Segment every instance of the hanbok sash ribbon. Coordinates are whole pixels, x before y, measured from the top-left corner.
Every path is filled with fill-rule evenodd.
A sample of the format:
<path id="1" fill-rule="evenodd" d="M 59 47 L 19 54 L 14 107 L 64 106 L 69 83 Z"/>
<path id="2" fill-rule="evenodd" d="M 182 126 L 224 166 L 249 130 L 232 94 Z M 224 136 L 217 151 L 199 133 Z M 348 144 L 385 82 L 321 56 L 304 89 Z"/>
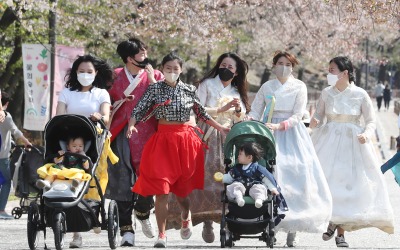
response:
<path id="1" fill-rule="evenodd" d="M 271 122 L 274 109 L 275 103 L 275 96 L 269 95 L 265 97 L 267 98 L 265 99 L 269 99 L 270 101 L 267 105 L 264 111 L 262 122 L 265 123 L 269 123 Z"/>
<path id="2" fill-rule="evenodd" d="M 156 104 L 153 106 L 153 110 L 148 114 L 140 121 L 145 122 L 153 116 L 157 110 L 164 106 L 169 105 L 171 103 L 171 99 L 167 99 L 166 101 L 162 103 Z"/>

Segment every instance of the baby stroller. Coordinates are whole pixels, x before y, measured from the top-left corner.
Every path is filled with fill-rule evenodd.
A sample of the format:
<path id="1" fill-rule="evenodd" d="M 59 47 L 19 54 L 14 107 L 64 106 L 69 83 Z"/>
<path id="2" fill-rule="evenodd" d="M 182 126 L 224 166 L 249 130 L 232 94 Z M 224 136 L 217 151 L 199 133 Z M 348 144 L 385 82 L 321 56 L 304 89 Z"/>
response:
<path id="1" fill-rule="evenodd" d="M 15 196 L 20 197 L 20 206 L 13 208 L 11 212 L 15 219 L 19 219 L 23 214 L 27 214 L 29 209 L 29 204 L 33 201 L 37 201 L 40 192 L 35 185 L 35 183 L 38 177 L 36 171 L 43 163 L 44 148 L 41 146 L 34 146 L 26 148 L 22 145 L 18 145 L 12 144 L 12 148 L 10 158 L 10 169 L 13 182 L 13 186 L 15 191 Z"/>
<path id="2" fill-rule="evenodd" d="M 84 138 L 86 155 L 74 154 L 66 152 L 77 157 L 82 157 L 89 161 L 89 169 L 86 171 L 91 175 L 96 184 L 88 181 L 81 182 L 76 191 L 72 192 L 70 188 L 71 180 L 55 180 L 52 185 L 51 189 L 45 192 L 41 192 L 39 203 L 32 202 L 29 207 L 27 228 L 28 242 L 30 249 L 36 249 L 38 242 L 38 232 L 43 231 L 46 236 L 46 227 L 51 227 L 54 234 L 55 246 L 57 250 L 63 249 L 64 243 L 64 237 L 67 232 L 85 232 L 93 229 L 98 232 L 101 230 L 108 230 L 108 235 L 109 245 L 111 249 L 115 249 L 117 245 L 117 235 L 119 228 L 119 216 L 116 202 L 111 200 L 108 207 L 108 213 L 105 209 L 105 201 L 100 184 L 99 180 L 96 175 L 96 171 L 103 148 L 108 132 L 105 127 L 104 123 L 94 123 L 88 118 L 78 115 L 61 115 L 53 118 L 48 122 L 45 128 L 45 163 L 53 162 L 52 160 L 59 150 L 67 151 L 63 147 L 67 135 L 78 132 Z M 93 188 L 97 189 L 100 200 L 85 200 L 83 196 Z"/>
<path id="3" fill-rule="evenodd" d="M 229 201 L 226 195 L 226 184 L 221 197 L 223 203 L 220 236 L 221 248 L 229 247 L 233 247 L 234 243 L 242 238 L 257 238 L 261 241 L 264 241 L 268 247 L 273 248 L 275 237 L 274 227 L 278 217 L 277 210 L 278 206 L 276 197 L 269 195 L 262 207 L 258 208 L 254 207 L 254 200 L 249 196 L 244 196 L 245 204 L 243 207 L 239 207 L 235 202 Z M 226 138 L 224 149 L 226 172 L 228 172 L 230 167 L 234 165 L 238 155 L 238 149 L 244 142 L 257 142 L 264 148 L 264 157 L 258 163 L 272 172 L 276 154 L 274 138 L 270 131 L 263 123 L 255 121 L 244 121 L 235 124 L 231 129 Z M 226 214 L 226 205 L 230 211 Z"/>

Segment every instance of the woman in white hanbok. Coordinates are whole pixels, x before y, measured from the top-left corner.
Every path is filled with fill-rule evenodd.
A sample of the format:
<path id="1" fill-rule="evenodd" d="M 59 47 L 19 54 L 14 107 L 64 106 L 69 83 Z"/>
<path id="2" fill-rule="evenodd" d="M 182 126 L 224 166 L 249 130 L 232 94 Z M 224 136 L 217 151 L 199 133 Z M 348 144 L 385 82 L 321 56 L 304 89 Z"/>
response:
<path id="1" fill-rule="evenodd" d="M 376 227 L 388 233 L 393 233 L 393 211 L 389 200 L 386 186 L 380 167 L 374 146 L 371 141 L 375 132 L 375 119 L 373 107 L 370 97 L 365 90 L 354 85 L 353 65 L 347 57 L 336 57 L 330 61 L 329 67 L 328 82 L 330 86 L 324 89 L 318 102 L 316 111 L 310 123 L 311 128 L 318 126 L 318 128 L 313 130 L 312 139 L 332 194 L 333 202 L 332 218 L 326 233 L 323 234 L 323 239 L 328 240 L 332 238 L 337 228 L 336 243 L 338 247 L 349 247 L 344 238 L 344 231 L 351 231 L 369 227 Z M 364 126 L 360 126 L 362 117 Z"/>
<path id="2" fill-rule="evenodd" d="M 296 231 L 313 232 L 322 232 L 327 226 L 331 216 L 332 202 L 330 191 L 307 130 L 302 121 L 303 114 L 305 113 L 307 101 L 307 88 L 303 82 L 293 77 L 291 73 L 294 66 L 298 64 L 297 59 L 289 53 L 277 51 L 273 59 L 273 71 L 278 78 L 270 80 L 263 84 L 257 94 L 252 104 L 249 118 L 265 122 L 270 118 L 271 122 L 267 122 L 266 126 L 274 131 L 277 152 L 275 173 L 278 185 L 280 185 L 282 193 L 285 197 L 289 210 L 284 218 L 276 228 L 288 232 L 287 239 L 287 246 L 292 247 L 296 245 Z M 271 99 L 275 99 L 275 105 L 272 104 Z"/>
<path id="3" fill-rule="evenodd" d="M 208 114 L 221 124 L 229 127 L 238 122 L 244 119 L 245 115 L 250 109 L 247 93 L 248 84 L 247 79 L 248 67 L 247 63 L 234 53 L 223 53 L 217 60 L 215 65 L 210 71 L 199 83 L 197 93 L 201 103 L 205 108 Z M 213 176 L 216 172 L 225 172 L 223 146 L 226 136 L 205 123 L 201 122 L 198 125 L 204 134 L 200 135 L 208 146 L 205 157 L 205 181 L 204 190 L 194 190 L 190 195 L 192 207 L 191 211 L 193 225 L 199 224 L 204 222 L 202 234 L 203 240 L 207 243 L 211 243 L 216 239 L 213 230 L 213 221 L 220 223 L 222 214 L 221 193 L 224 187 L 222 183 L 214 181 Z M 180 228 L 181 219 L 179 207 L 170 202 L 170 206 L 168 220 L 168 227 Z"/>

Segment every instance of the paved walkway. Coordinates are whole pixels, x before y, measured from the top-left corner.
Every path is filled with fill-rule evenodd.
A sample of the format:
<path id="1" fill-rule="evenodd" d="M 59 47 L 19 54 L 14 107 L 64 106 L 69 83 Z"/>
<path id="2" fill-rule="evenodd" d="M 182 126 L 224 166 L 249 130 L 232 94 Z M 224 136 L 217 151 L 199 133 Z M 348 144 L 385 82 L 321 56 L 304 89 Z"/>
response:
<path id="1" fill-rule="evenodd" d="M 389 235 L 375 228 L 359 230 L 351 233 L 346 234 L 346 238 L 351 248 L 362 249 L 400 249 L 400 216 L 395 214 L 395 234 Z M 399 133 L 397 125 L 397 116 L 393 113 L 393 106 L 387 111 L 376 112 L 377 122 L 377 137 L 374 141 L 378 152 L 382 157 L 382 163 L 394 154 L 395 150 L 390 150 L 390 136 L 396 137 Z M 28 249 L 26 237 L 26 215 L 23 215 L 21 219 L 12 221 L 0 220 L 0 249 Z M 220 249 L 219 236 L 219 225 L 215 224 L 214 229 L 216 239 L 214 243 L 208 244 L 204 243 L 201 237 L 202 226 L 199 225 L 194 228 L 194 232 L 190 240 L 186 241 L 181 240 L 179 234 L 179 230 L 170 230 L 167 232 L 168 236 L 168 248 L 179 249 Z M 299 243 L 296 249 L 337 249 L 334 240 L 326 242 L 322 241 L 320 234 L 299 233 L 300 239 Z M 100 235 L 96 235 L 91 232 L 83 233 L 84 241 L 84 249 L 88 250 L 101 249 L 108 249 L 107 232 L 103 230 Z M 393 208 L 400 207 L 400 191 L 399 187 L 395 182 L 391 171 L 388 171 L 385 176 Z M 255 249 L 265 247 L 265 243 L 259 241 L 255 239 L 243 239 L 235 243 L 235 249 Z M 148 239 L 142 233 L 139 225 L 136 232 L 136 248 L 145 249 L 152 249 L 154 239 Z M 286 236 L 284 233 L 277 233 L 277 248 L 284 248 Z M 51 228 L 47 228 L 47 238 L 46 243 L 48 247 L 54 248 L 53 234 Z M 19 200 L 9 202 L 6 209 L 9 213 L 15 207 L 19 205 Z M 43 249 L 43 235 L 41 235 L 40 242 L 38 249 Z M 66 241 L 68 243 L 72 236 L 68 233 Z M 151 219 L 155 226 L 155 218 L 152 214 Z M 373 99 L 375 107 L 376 102 Z"/>

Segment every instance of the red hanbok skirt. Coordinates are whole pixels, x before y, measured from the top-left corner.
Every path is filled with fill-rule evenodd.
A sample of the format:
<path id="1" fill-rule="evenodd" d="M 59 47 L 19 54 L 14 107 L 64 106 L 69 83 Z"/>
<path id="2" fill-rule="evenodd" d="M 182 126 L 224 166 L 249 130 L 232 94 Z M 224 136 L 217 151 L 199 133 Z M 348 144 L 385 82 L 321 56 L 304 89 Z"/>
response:
<path id="1" fill-rule="evenodd" d="M 194 189 L 204 189 L 204 144 L 195 132 L 195 128 L 186 124 L 172 125 L 159 124 L 157 132 L 152 136 L 146 144 L 143 151 L 140 166 L 140 173 L 132 191 L 143 196 L 166 194 L 171 192 L 180 197 L 185 197 L 191 193 Z"/>

